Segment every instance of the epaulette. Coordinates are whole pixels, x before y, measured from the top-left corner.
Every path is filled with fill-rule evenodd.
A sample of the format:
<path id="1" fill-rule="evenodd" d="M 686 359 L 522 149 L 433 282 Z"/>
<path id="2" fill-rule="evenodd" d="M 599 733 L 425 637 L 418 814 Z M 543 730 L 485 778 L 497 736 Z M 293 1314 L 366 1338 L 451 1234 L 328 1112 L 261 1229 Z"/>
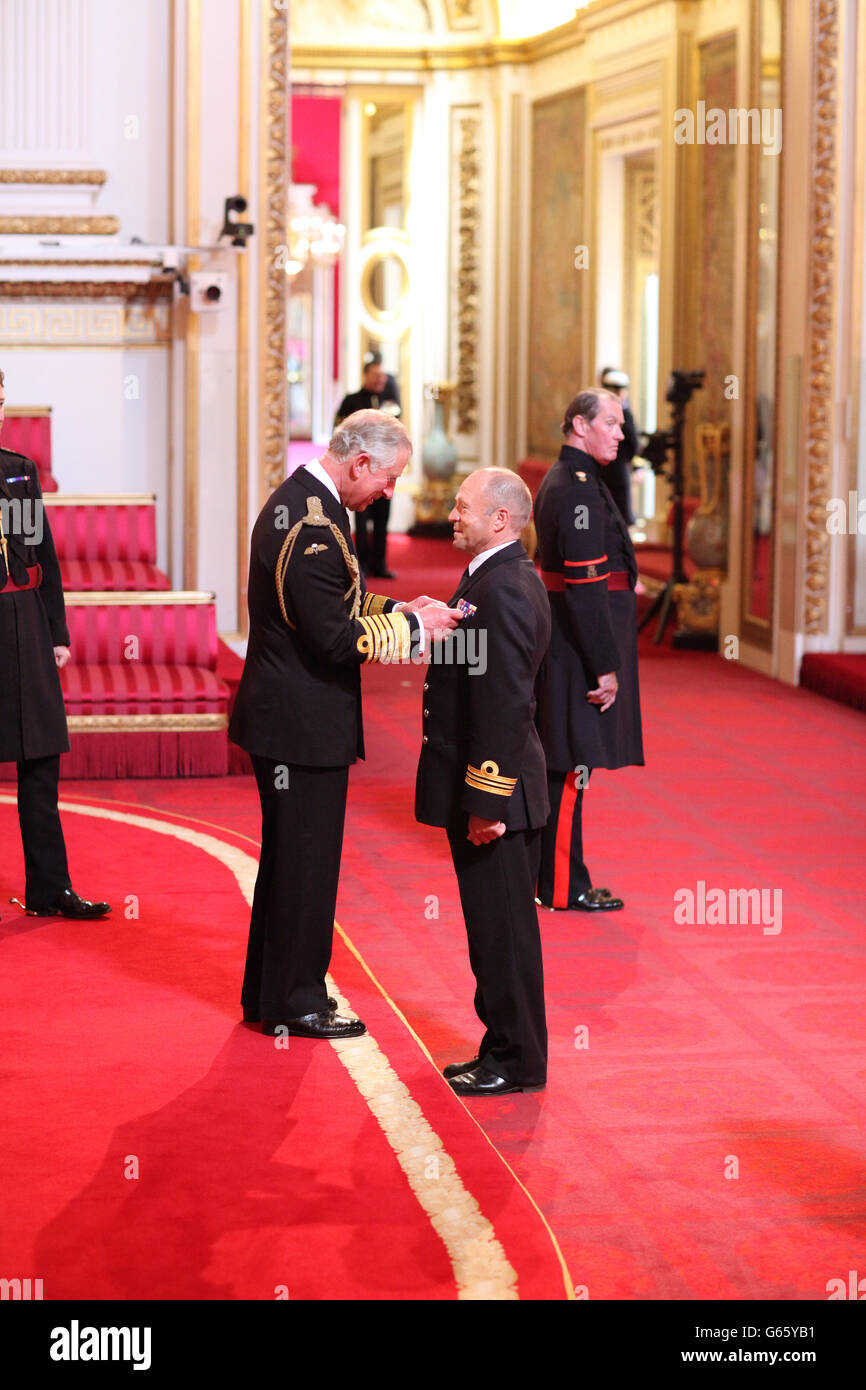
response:
<path id="1" fill-rule="evenodd" d="M 344 536 L 337 525 L 324 514 L 319 496 L 307 496 L 307 514 L 294 525 L 284 541 L 277 561 L 275 577 L 278 599 L 282 615 L 287 625 L 294 630 L 295 625 L 288 616 L 283 589 L 285 577 L 298 534 L 304 526 L 329 529 L 337 541 L 352 581 L 344 596 L 345 600 L 352 599 L 351 618 L 357 618 L 360 610 L 360 573 L 357 558 L 350 550 Z M 316 543 L 305 550 L 304 554 L 316 554 L 328 547 L 323 543 Z"/>

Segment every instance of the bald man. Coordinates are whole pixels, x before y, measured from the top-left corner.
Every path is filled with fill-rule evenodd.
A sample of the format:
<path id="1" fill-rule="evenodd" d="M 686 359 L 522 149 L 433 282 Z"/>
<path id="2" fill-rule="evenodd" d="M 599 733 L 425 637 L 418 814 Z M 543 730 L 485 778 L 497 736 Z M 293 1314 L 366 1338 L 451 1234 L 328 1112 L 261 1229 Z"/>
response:
<path id="1" fill-rule="evenodd" d="M 461 624 L 436 650 L 424 685 L 422 749 L 416 784 L 416 819 L 447 830 L 468 936 L 470 964 L 476 979 L 475 1008 L 486 1030 L 475 1058 L 446 1066 L 444 1074 L 458 1095 L 481 1096 L 542 1089 L 546 1080 L 547 1044 L 540 937 L 534 896 L 540 860 L 540 835 L 549 813 L 544 752 L 535 728 L 535 680 L 550 638 L 550 610 L 545 590 L 519 538 L 531 514 L 531 496 L 523 481 L 507 469 L 486 468 L 473 473 L 462 483 L 449 519 L 454 527 L 454 545 L 469 557 L 469 564 L 448 608 L 465 607 Z"/>

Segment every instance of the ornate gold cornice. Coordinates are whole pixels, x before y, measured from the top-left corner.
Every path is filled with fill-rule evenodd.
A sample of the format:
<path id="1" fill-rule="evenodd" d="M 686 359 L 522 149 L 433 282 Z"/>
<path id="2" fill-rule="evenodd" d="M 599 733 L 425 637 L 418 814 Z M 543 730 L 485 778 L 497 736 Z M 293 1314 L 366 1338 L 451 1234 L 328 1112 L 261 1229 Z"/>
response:
<path id="1" fill-rule="evenodd" d="M 129 301 L 139 299 L 150 301 L 161 298 L 172 298 L 175 279 L 173 275 L 155 276 L 145 282 L 123 281 L 46 281 L 42 280 L 0 281 L 0 299 L 46 299 L 53 300 L 119 298 Z"/>
<path id="2" fill-rule="evenodd" d="M 812 0 L 812 32 L 815 46 L 812 89 L 811 246 L 808 291 L 808 358 L 806 420 L 807 503 L 806 508 L 806 568 L 804 594 L 804 628 L 808 635 L 827 632 L 830 537 L 827 530 L 826 498 L 830 495 L 833 434 L 833 357 L 835 330 L 835 280 L 836 264 L 835 223 L 837 166 L 836 137 L 839 21 L 839 0 Z"/>
<path id="3" fill-rule="evenodd" d="M 0 184 L 71 185 L 102 186 L 106 181 L 108 176 L 106 171 L 100 170 L 35 169 L 20 169 L 2 168 L 0 172 Z"/>
<path id="4" fill-rule="evenodd" d="M 459 70 L 534 63 L 585 42 L 585 16 L 578 14 L 574 19 L 545 33 L 526 40 L 496 39 L 455 44 L 429 44 L 408 47 L 337 44 L 333 46 L 292 45 L 292 66 L 297 69 L 338 68 L 416 71 Z"/>
<path id="5" fill-rule="evenodd" d="M 13 216 L 0 216 L 0 234 L 17 235 L 77 235 L 106 236 L 116 234 L 120 228 L 119 219 L 113 216 L 61 216 L 39 215 L 17 215 Z"/>
<path id="6" fill-rule="evenodd" d="M 287 138 L 289 107 L 288 54 L 288 12 L 267 0 L 262 0 L 262 67 L 260 152 L 261 170 L 260 303 L 259 358 L 262 439 L 261 446 L 263 496 L 282 482 L 286 472 L 288 437 L 288 408 L 286 375 L 287 314 L 287 281 L 279 251 L 285 244 L 288 223 L 289 165 Z"/>

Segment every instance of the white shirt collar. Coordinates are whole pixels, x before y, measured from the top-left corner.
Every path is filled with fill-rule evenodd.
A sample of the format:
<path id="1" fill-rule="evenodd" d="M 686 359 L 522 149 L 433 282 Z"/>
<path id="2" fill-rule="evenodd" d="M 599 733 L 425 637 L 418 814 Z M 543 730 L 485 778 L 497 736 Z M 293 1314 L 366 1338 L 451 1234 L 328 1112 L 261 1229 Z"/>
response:
<path id="1" fill-rule="evenodd" d="M 340 505 L 343 506 L 343 504 L 335 483 L 318 458 L 304 465 L 308 472 L 325 486 Z"/>
<path id="2" fill-rule="evenodd" d="M 514 540 L 510 540 L 490 548 L 476 555 L 469 564 L 468 569 L 470 575 L 473 575 L 478 568 L 486 561 L 499 551 L 514 543 Z"/>

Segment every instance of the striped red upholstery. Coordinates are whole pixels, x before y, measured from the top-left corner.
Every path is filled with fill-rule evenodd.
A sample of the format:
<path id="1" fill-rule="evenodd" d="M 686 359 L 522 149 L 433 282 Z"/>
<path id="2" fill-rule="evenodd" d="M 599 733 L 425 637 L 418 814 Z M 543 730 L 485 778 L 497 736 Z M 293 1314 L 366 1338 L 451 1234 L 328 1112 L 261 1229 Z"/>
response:
<path id="1" fill-rule="evenodd" d="M 167 590 L 171 587 L 169 577 L 155 566 L 141 561 L 113 560 L 63 560 L 61 564 L 62 581 L 64 590 L 81 591 L 156 591 Z"/>
<path id="2" fill-rule="evenodd" d="M 7 413 L 3 427 L 2 446 L 19 453 L 36 463 L 42 492 L 57 492 L 58 486 L 51 474 L 51 415 L 21 416 Z"/>
<path id="3" fill-rule="evenodd" d="M 228 688 L 212 670 L 196 667 L 156 664 L 129 661 L 123 665 L 67 665 L 60 674 L 68 715 L 179 714 L 224 713 L 227 707 Z"/>
<path id="4" fill-rule="evenodd" d="M 156 562 L 156 516 L 154 502 L 138 503 L 89 503 L 71 506 L 48 504 L 48 517 L 58 556 L 62 560 L 97 561 L 140 561 L 154 566 Z"/>
<path id="5" fill-rule="evenodd" d="M 117 665 L 135 662 L 147 665 L 194 666 L 215 671 L 217 656 L 216 612 L 214 604 L 185 604 L 133 603 L 79 604 L 67 598 L 67 616 L 71 641 L 72 661 L 77 665 Z"/>

